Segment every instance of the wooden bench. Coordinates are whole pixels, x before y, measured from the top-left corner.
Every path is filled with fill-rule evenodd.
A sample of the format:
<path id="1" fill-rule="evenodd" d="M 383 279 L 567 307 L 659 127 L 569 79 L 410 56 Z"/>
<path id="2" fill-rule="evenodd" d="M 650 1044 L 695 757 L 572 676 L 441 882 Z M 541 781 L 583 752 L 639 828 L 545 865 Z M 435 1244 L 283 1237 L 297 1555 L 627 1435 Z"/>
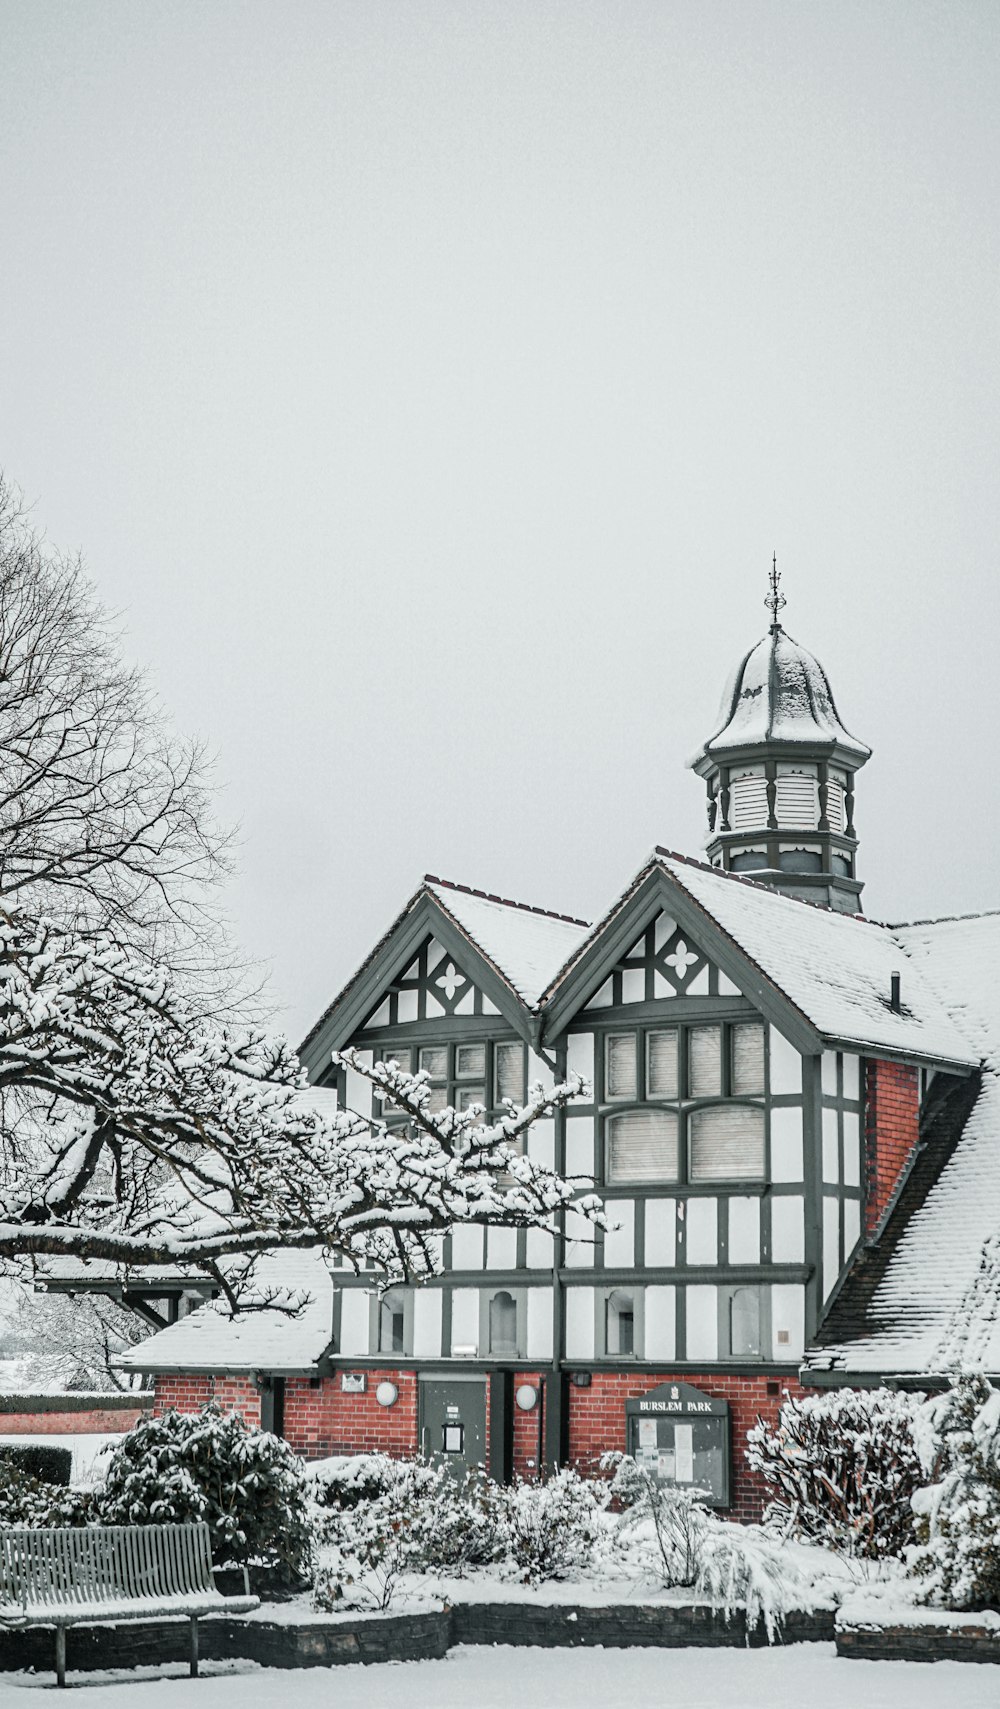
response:
<path id="1" fill-rule="evenodd" d="M 36 1529 L 0 1527 L 0 1623 L 55 1627 L 57 1681 L 65 1686 L 67 1626 L 79 1624 L 116 1624 L 123 1621 L 187 1616 L 190 1621 L 190 1674 L 198 1677 L 198 1618 L 215 1612 L 242 1613 L 259 1606 L 259 1598 L 250 1594 L 247 1570 L 243 1569 L 245 1595 L 225 1597 L 214 1587 L 209 1526 L 205 1523 L 194 1524 Z"/>

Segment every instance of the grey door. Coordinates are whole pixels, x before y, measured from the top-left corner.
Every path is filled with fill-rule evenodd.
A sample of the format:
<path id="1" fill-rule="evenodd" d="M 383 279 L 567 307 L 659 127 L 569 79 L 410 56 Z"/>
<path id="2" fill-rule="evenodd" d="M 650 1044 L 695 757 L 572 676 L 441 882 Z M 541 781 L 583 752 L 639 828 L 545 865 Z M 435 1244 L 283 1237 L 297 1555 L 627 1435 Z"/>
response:
<path id="1" fill-rule="evenodd" d="M 420 1452 L 437 1462 L 450 1465 L 461 1474 L 467 1467 L 484 1464 L 486 1456 L 486 1382 L 482 1377 L 459 1379 L 449 1377 L 438 1379 L 422 1379 L 419 1384 L 420 1410 Z"/>

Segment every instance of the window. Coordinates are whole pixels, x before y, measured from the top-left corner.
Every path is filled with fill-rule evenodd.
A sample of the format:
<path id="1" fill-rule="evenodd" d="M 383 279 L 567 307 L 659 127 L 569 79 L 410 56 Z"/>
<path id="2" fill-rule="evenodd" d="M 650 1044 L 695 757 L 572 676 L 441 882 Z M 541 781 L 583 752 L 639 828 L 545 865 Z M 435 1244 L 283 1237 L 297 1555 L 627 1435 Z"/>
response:
<path id="1" fill-rule="evenodd" d="M 501 1041 L 493 1045 L 480 1041 L 444 1045 L 421 1046 L 417 1052 L 417 1068 L 429 1076 L 431 1092 L 430 1111 L 436 1112 L 448 1107 L 463 1111 L 475 1104 L 487 1108 L 498 1108 L 506 1097 L 520 1105 L 524 1100 L 525 1050 L 521 1041 Z"/>
<path id="2" fill-rule="evenodd" d="M 673 1182 L 679 1179 L 678 1156 L 678 1115 L 670 1110 L 640 1109 L 614 1116 L 607 1121 L 607 1178 L 610 1183 L 646 1183 Z"/>
<path id="3" fill-rule="evenodd" d="M 822 871 L 822 855 L 820 851 L 803 848 L 784 849 L 779 856 L 779 866 L 783 872 L 818 873 Z"/>
<path id="4" fill-rule="evenodd" d="M 635 1303 L 633 1294 L 620 1290 L 614 1290 L 607 1298 L 605 1306 L 605 1345 L 608 1356 L 626 1357 L 634 1355 L 636 1351 L 635 1322 Z"/>
<path id="5" fill-rule="evenodd" d="M 742 849 L 731 851 L 730 862 L 730 870 L 738 873 L 768 869 L 768 857 L 765 849 Z"/>
<path id="6" fill-rule="evenodd" d="M 765 1054 L 763 1025 L 755 1020 L 609 1032 L 604 1039 L 602 1101 L 607 1107 L 604 1119 L 605 1175 L 608 1185 L 694 1183 L 763 1178 L 765 1171 Z"/>
<path id="7" fill-rule="evenodd" d="M 766 826 L 768 821 L 767 786 L 762 767 L 749 768 L 741 775 L 732 775 L 730 781 L 729 823 L 734 831 L 754 831 Z"/>
<path id="8" fill-rule="evenodd" d="M 845 832 L 846 816 L 846 791 L 847 777 L 846 773 L 831 769 L 828 774 L 826 806 L 827 821 L 832 832 L 841 833 Z"/>
<path id="9" fill-rule="evenodd" d="M 492 1296 L 489 1303 L 488 1346 L 491 1355 L 503 1357 L 518 1357 L 518 1318 L 517 1301 L 509 1291 L 500 1291 Z"/>
<path id="10" fill-rule="evenodd" d="M 758 1179 L 764 1175 L 764 1111 L 762 1107 L 742 1104 L 716 1104 L 692 1111 L 689 1118 L 690 1181 L 697 1182 L 745 1178 Z"/>
<path id="11" fill-rule="evenodd" d="M 405 1297 L 399 1289 L 386 1293 L 382 1298 L 380 1307 L 378 1352 L 401 1354 L 405 1352 L 405 1328 L 406 1318 Z"/>
<path id="12" fill-rule="evenodd" d="M 776 781 L 776 808 L 775 815 L 779 828 L 795 830 L 816 829 L 819 819 L 818 780 L 815 767 L 806 768 L 780 764 Z"/>
<path id="13" fill-rule="evenodd" d="M 719 1325 L 719 1351 L 722 1358 L 759 1360 L 765 1357 L 769 1332 L 766 1292 L 758 1286 L 739 1286 L 719 1289 L 720 1320 Z"/>

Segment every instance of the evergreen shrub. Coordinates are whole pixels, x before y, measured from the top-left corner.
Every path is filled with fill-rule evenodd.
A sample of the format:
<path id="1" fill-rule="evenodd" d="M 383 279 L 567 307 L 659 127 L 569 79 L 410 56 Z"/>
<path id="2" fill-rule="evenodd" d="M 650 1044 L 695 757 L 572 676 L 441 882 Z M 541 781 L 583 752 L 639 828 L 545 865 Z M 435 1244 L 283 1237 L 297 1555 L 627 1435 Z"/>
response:
<path id="1" fill-rule="evenodd" d="M 107 1524 L 164 1524 L 208 1521 L 215 1565 L 262 1563 L 276 1568 L 287 1582 L 308 1571 L 312 1551 L 304 1465 L 281 1438 L 248 1426 L 242 1418 L 210 1404 L 194 1415 L 172 1411 L 142 1420 L 121 1439 L 110 1458 L 107 1481 L 100 1495 L 100 1519 Z"/>
<path id="2" fill-rule="evenodd" d="M 0 1449 L 0 1459 L 13 1464 L 26 1476 L 48 1484 L 69 1486 L 72 1466 L 72 1452 L 69 1448 L 31 1443 L 3 1445 Z"/>
<path id="3" fill-rule="evenodd" d="M 822 1395 L 785 1398 L 775 1426 L 759 1419 L 747 1436 L 746 1461 L 777 1493 L 763 1516 L 766 1528 L 803 1540 L 821 1543 L 849 1556 L 873 1560 L 902 1556 L 915 1537 L 911 1499 L 923 1480 L 913 1430 L 914 1419 L 924 1398 L 882 1388 L 873 1390 L 838 1389 Z"/>
<path id="4" fill-rule="evenodd" d="M 921 1581 L 920 1600 L 957 1610 L 1000 1609 L 1000 1393 L 981 1374 L 955 1378 L 947 1392 L 928 1399 L 917 1420 L 916 1436 L 926 1477 L 935 1479 L 914 1496 L 917 1542 L 907 1555 L 911 1572 Z"/>

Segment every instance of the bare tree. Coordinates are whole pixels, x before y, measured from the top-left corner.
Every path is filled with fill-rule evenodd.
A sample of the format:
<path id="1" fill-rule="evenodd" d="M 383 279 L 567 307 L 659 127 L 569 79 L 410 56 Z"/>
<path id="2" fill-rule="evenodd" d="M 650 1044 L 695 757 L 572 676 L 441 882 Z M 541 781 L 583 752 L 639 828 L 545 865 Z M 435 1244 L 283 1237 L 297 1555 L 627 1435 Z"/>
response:
<path id="1" fill-rule="evenodd" d="M 345 1110 L 323 1113 L 310 1102 L 295 1053 L 219 996 L 220 969 L 233 984 L 211 894 L 226 865 L 226 839 L 214 825 L 202 751 L 170 737 L 139 676 L 122 665 L 106 620 L 79 566 L 44 550 L 9 489 L 0 487 L 0 1267 L 51 1257 L 95 1258 L 123 1266 L 196 1265 L 236 1304 L 236 1261 L 282 1245 L 332 1247 L 393 1274 L 434 1267 L 441 1234 L 456 1221 L 544 1226 L 574 1195 L 574 1185 L 517 1151 L 527 1127 L 579 1094 L 579 1078 L 548 1093 L 533 1088 L 526 1105 L 489 1124 L 483 1110 L 432 1112 L 426 1077 L 352 1063 L 410 1118 L 401 1130 Z M 596 1199 L 577 1205 L 599 1219 Z"/>
<path id="2" fill-rule="evenodd" d="M 26 1387 L 47 1387 L 54 1383 L 67 1390 L 128 1390 L 136 1386 L 135 1377 L 117 1368 L 112 1361 L 119 1354 L 147 1338 L 153 1331 L 136 1313 L 112 1299 L 98 1295 L 39 1294 L 25 1290 L 20 1296 L 8 1343 L 11 1352 L 22 1361 L 21 1384 Z"/>

